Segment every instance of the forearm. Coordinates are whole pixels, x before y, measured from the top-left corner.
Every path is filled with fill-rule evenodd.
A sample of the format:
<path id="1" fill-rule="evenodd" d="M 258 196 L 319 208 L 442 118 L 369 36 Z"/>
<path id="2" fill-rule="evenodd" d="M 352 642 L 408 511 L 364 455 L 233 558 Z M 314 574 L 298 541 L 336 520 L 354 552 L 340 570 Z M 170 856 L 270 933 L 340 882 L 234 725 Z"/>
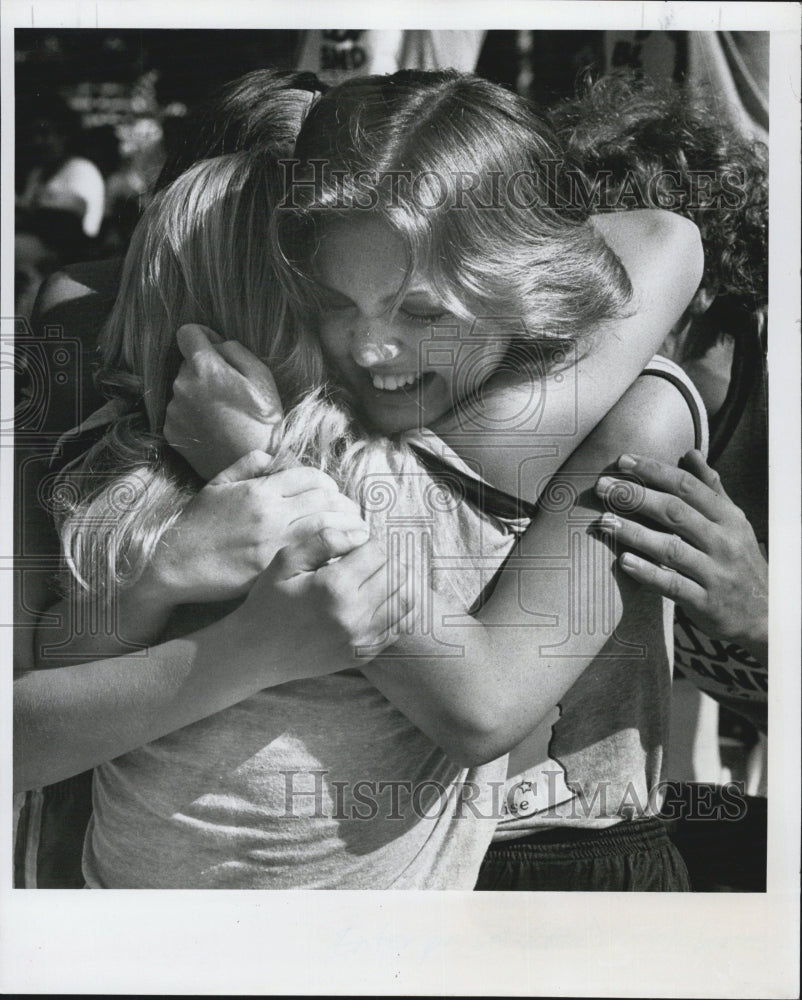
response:
<path id="1" fill-rule="evenodd" d="M 429 620 L 433 626 L 428 633 L 402 637 L 389 651 L 362 666 L 363 673 L 392 703 L 458 763 L 469 766 L 497 758 L 506 751 L 503 737 L 499 740 L 499 730 L 512 724 L 508 717 L 508 706 L 500 704 L 500 691 L 505 691 L 505 681 L 488 628 L 455 607 L 451 609 L 434 595 Z"/>
<path id="2" fill-rule="evenodd" d="M 85 594 L 73 586 L 70 594 L 50 607 L 36 629 L 34 644 L 34 663 L 36 670 L 52 666 L 56 660 L 60 664 L 104 659 L 141 650 L 155 642 L 164 630 L 175 607 L 165 595 L 138 584 L 129 589 L 121 589 L 112 596 L 101 594 Z"/>
<path id="3" fill-rule="evenodd" d="M 263 665 L 240 655 L 233 664 L 232 653 L 241 637 L 231 616 L 208 628 L 132 655 L 35 670 L 18 677 L 14 689 L 14 741 L 15 787 L 21 789 L 51 783 L 115 757 L 236 703 L 269 683 Z"/>
<path id="4" fill-rule="evenodd" d="M 638 587 L 614 570 L 615 550 L 591 528 L 603 510 L 593 490 L 598 475 L 629 447 L 675 463 L 693 441 L 693 426 L 686 403 L 672 387 L 658 379 L 641 379 L 561 470 L 554 496 L 574 496 L 569 510 L 541 509 L 500 573 L 494 592 L 471 623 L 464 616 L 443 624 L 438 614 L 428 650 L 420 638 L 414 656 L 398 662 L 393 654 L 380 657 L 363 671 L 408 717 L 459 762 L 473 764 L 499 756 L 518 745 L 546 717 L 610 639 L 621 621 L 627 601 L 634 599 Z M 450 657 L 435 649 L 434 638 L 456 645 L 458 654 Z M 409 640 L 401 639 L 395 649 L 407 654 Z"/>
<path id="5" fill-rule="evenodd" d="M 703 257 L 698 230 L 691 222 L 667 212 L 648 210 L 595 217 L 593 223 L 623 263 L 634 291 L 627 315 L 589 332 L 576 346 L 578 362 L 533 379 L 501 373 L 488 381 L 480 402 L 465 404 L 462 419 L 447 418 L 433 428 L 462 458 L 476 466 L 486 480 L 507 492 L 535 503 L 550 478 L 633 383 L 687 307 L 702 277 Z M 498 428 L 491 433 L 466 434 L 465 427 Z M 571 344 L 565 346 L 570 362 Z"/>
<path id="6" fill-rule="evenodd" d="M 402 637 L 391 650 L 362 668 L 364 673 L 384 695 L 460 765 L 471 766 L 498 758 L 520 743 L 543 720 L 598 653 L 607 637 L 582 613 L 578 619 L 572 606 L 573 590 L 564 566 L 553 570 L 544 565 L 544 556 L 565 564 L 564 540 L 567 526 L 540 522 L 530 528 L 504 566 L 494 596 L 474 618 L 435 599 L 431 630 L 424 636 Z M 615 622 L 621 618 L 621 604 L 612 574 L 613 555 L 609 548 L 583 530 L 575 535 L 574 555 L 580 547 L 582 564 L 593 568 L 594 581 L 582 581 L 588 594 L 606 590 Z"/>
<path id="7" fill-rule="evenodd" d="M 300 629 L 287 622 L 285 614 L 267 622 L 265 615 L 243 605 L 208 626 L 129 655 L 21 672 L 14 685 L 14 740 L 15 788 L 23 789 L 57 781 L 122 754 L 225 709 L 266 688 L 347 667 L 355 662 L 350 645 L 333 643 L 310 628 Z"/>
<path id="8" fill-rule="evenodd" d="M 171 620 L 170 626 L 193 630 L 135 654 L 69 664 L 27 670 L 21 661 L 15 687 L 15 780 L 20 789 L 50 783 L 122 754 L 225 709 L 263 689 L 355 666 L 354 645 L 379 641 L 396 619 L 378 614 L 387 604 L 383 573 L 379 573 L 377 546 L 369 544 L 356 547 L 346 532 L 324 530 L 283 548 L 252 586 L 246 599 L 226 615 L 220 605 L 181 606 L 187 611 L 182 621 Z M 199 628 L 198 615 L 217 615 L 219 620 Z"/>

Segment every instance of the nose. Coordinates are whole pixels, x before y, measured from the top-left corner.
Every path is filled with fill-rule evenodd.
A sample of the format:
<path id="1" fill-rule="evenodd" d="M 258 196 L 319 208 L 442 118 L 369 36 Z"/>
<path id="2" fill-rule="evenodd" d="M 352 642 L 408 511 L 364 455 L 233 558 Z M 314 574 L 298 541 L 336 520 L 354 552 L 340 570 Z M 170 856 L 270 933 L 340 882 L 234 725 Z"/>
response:
<path id="1" fill-rule="evenodd" d="M 390 362 L 399 356 L 402 349 L 400 343 L 393 337 L 374 329 L 364 329 L 355 333 L 352 341 L 351 352 L 354 360 L 360 367 L 369 368 Z"/>

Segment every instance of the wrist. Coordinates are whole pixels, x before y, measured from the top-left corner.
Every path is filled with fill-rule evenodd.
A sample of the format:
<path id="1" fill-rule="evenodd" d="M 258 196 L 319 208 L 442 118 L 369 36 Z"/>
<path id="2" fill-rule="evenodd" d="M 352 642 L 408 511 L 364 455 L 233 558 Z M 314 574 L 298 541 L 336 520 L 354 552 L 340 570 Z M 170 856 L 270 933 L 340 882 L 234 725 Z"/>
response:
<path id="1" fill-rule="evenodd" d="M 241 683 L 258 690 L 297 680 L 307 675 L 305 671 L 297 669 L 298 653 L 304 659 L 298 643 L 290 645 L 283 640 L 274 648 L 275 635 L 262 615 L 256 615 L 246 599 L 221 620 L 220 640 L 224 654 L 228 661 L 227 668 L 238 674 Z"/>
<path id="2" fill-rule="evenodd" d="M 746 650 L 760 663 L 764 666 L 768 666 L 768 636 L 767 615 L 754 623 L 751 629 L 741 635 L 737 636 L 735 640 L 742 648 Z"/>
<path id="3" fill-rule="evenodd" d="M 732 636 L 734 642 L 746 650 L 764 666 L 768 666 L 768 604 L 766 599 L 755 601 L 754 612 L 746 621 L 744 627 Z"/>
<path id="4" fill-rule="evenodd" d="M 129 611 L 140 613 L 147 617 L 162 616 L 167 617 L 181 602 L 178 592 L 161 570 L 151 564 L 131 586 L 122 590 L 118 596 L 118 603 Z"/>

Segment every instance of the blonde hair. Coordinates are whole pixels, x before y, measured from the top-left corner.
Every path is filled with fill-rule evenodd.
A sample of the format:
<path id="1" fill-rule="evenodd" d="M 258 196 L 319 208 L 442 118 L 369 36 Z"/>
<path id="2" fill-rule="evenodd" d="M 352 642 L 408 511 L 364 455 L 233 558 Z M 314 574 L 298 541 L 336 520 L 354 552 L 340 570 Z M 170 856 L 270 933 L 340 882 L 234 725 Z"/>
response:
<path id="1" fill-rule="evenodd" d="M 528 339 L 545 341 L 581 336 L 604 321 L 621 315 L 632 293 L 624 267 L 587 221 L 588 214 L 565 200 L 563 152 L 555 134 L 525 99 L 479 77 L 450 70 L 427 72 L 405 70 L 391 75 L 354 78 L 328 90 L 309 111 L 299 133 L 288 193 L 274 216 L 274 236 L 288 293 L 300 304 L 314 302 L 313 258 L 320 229 L 335 220 L 374 212 L 398 234 L 407 248 L 408 280 L 416 268 L 428 274 L 447 308 L 461 318 L 491 317 L 518 330 L 523 320 Z"/>
<path id="2" fill-rule="evenodd" d="M 196 164 L 153 200 L 136 229 L 125 262 L 119 294 L 101 339 L 100 385 L 111 399 L 122 400 L 127 411 L 113 422 L 101 440 L 64 470 L 56 491 L 56 514 L 65 562 L 82 589 L 97 592 L 130 585 L 143 573 L 163 536 L 203 484 L 185 462 L 166 445 L 162 432 L 172 384 L 182 361 L 174 333 L 189 321 L 206 325 L 244 344 L 271 368 L 287 412 L 282 443 L 273 463 L 274 471 L 298 463 L 313 465 L 329 473 L 346 493 L 364 502 L 366 490 L 375 489 L 376 475 L 389 477 L 384 483 L 415 510 L 425 509 L 429 481 L 410 447 L 361 432 L 344 403 L 324 383 L 321 353 L 316 340 L 293 322 L 282 296 L 267 244 L 270 217 L 281 188 L 275 159 L 262 152 L 232 154 Z M 457 529 L 443 504 L 435 513 L 441 537 L 455 539 Z"/>

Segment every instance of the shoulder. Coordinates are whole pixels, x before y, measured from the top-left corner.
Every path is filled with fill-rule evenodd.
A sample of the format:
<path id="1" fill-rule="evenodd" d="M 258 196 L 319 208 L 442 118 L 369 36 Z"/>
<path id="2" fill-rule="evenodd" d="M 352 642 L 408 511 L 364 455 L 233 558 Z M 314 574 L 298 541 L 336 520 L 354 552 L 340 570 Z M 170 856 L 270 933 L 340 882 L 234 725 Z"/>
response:
<path id="1" fill-rule="evenodd" d="M 600 448 L 609 453 L 630 450 L 675 463 L 689 449 L 700 446 L 699 421 L 705 418 L 694 398 L 685 391 L 682 382 L 669 379 L 658 373 L 647 371 L 639 377 L 602 421 L 592 437 Z"/>

